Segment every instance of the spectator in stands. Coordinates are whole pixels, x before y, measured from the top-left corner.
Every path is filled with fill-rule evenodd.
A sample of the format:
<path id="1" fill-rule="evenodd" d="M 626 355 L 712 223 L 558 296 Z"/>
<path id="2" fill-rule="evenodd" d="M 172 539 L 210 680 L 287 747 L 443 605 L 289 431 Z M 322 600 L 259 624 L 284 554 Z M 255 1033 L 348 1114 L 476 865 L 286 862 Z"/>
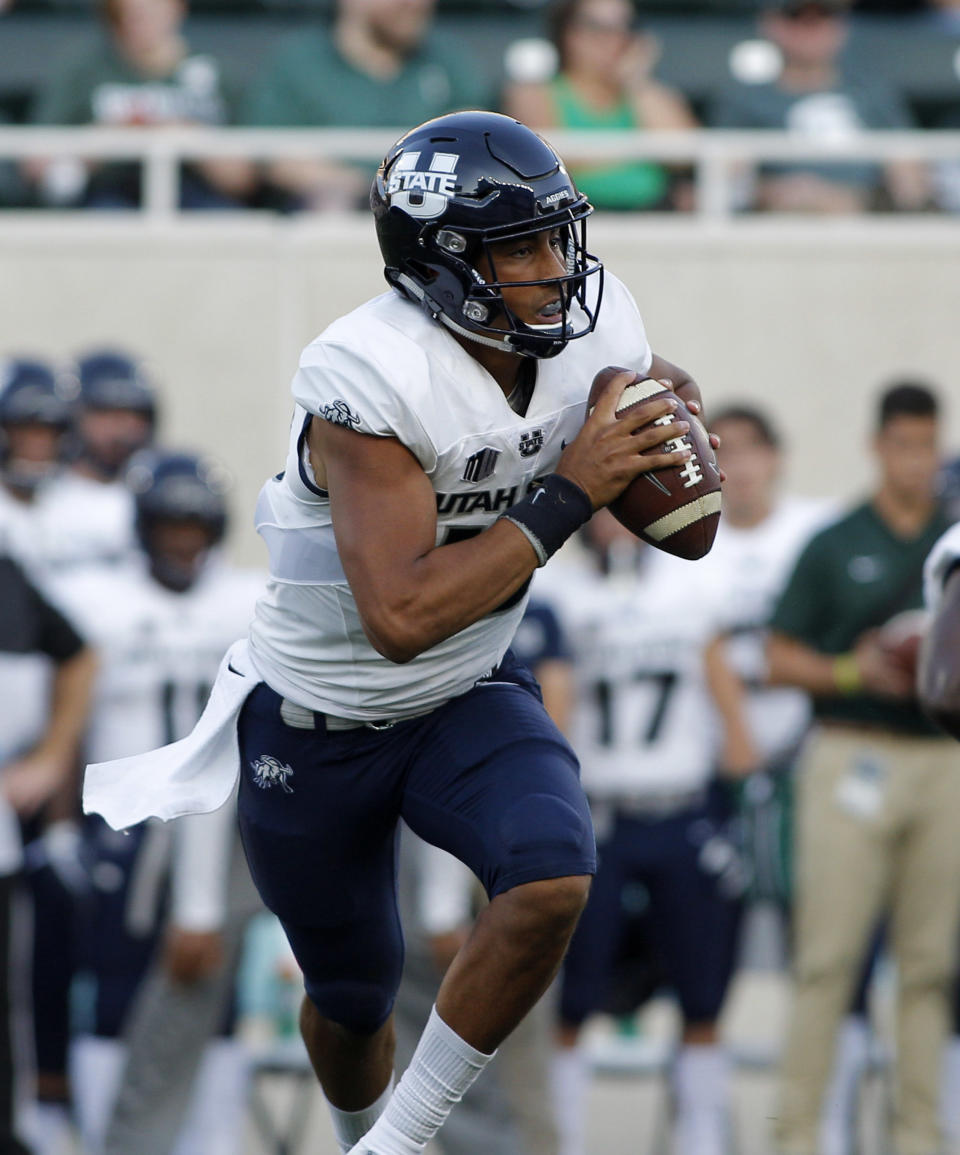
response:
<path id="1" fill-rule="evenodd" d="M 695 127 L 696 121 L 684 98 L 657 81 L 653 75 L 658 50 L 654 38 L 638 29 L 631 0 L 559 0 L 550 13 L 551 36 L 559 65 L 554 76 L 547 81 L 510 83 L 504 94 L 504 111 L 537 129 L 685 130 Z M 572 161 L 567 164 L 577 185 L 598 209 L 617 210 L 663 209 L 677 206 L 670 170 L 662 164 L 638 160 L 616 161 Z"/>
<path id="2" fill-rule="evenodd" d="M 913 127 L 911 115 L 901 96 L 875 75 L 865 79 L 846 74 L 840 57 L 847 38 L 847 0 L 766 0 L 767 11 L 761 17 L 761 33 L 778 48 L 783 64 L 776 79 L 762 84 L 735 83 L 716 99 L 708 117 L 714 128 L 788 130 L 803 139 L 831 141 L 839 147 L 863 130 L 906 129 Z M 804 161 L 761 164 L 757 173 L 751 206 L 762 210 L 821 213 L 850 213 L 884 206 L 910 211 L 926 207 L 928 196 L 926 170 L 912 162 L 903 161 L 884 165 L 855 160 L 843 163 Z"/>
<path id="3" fill-rule="evenodd" d="M 901 650 L 893 649 L 892 619 L 921 606 L 923 561 L 950 521 L 936 494 L 939 420 L 936 396 L 919 382 L 896 382 L 881 396 L 873 444 L 879 480 L 868 500 L 814 536 L 800 556 L 773 614 L 768 652 L 770 682 L 798 687 L 813 695 L 817 727 L 802 756 L 797 788 L 794 1003 L 782 1070 L 782 1102 L 777 1121 L 778 1149 L 788 1154 L 817 1151 L 818 1115 L 839 1025 L 879 918 L 889 911 L 890 949 L 898 968 L 896 1100 L 893 1148 L 904 1155 L 942 1151 L 938 1114 L 940 1059 L 949 1023 L 948 997 L 955 964 L 960 902 L 960 855 L 956 819 L 960 798 L 954 748 L 923 715 L 916 699 L 915 672 Z"/>
<path id="4" fill-rule="evenodd" d="M 185 0 L 102 0 L 103 38 L 93 49 L 87 48 L 70 63 L 52 72 L 32 108 L 31 119 L 38 124 L 135 126 L 184 124 L 221 125 L 234 121 L 238 100 L 216 57 L 191 53 L 182 31 L 186 10 Z M 140 166 L 120 163 L 77 165 L 75 161 L 32 162 L 27 168 L 46 200 L 98 208 L 134 208 L 141 202 Z M 199 209 L 236 207 L 252 190 L 254 169 L 246 160 L 218 159 L 187 164 L 181 174 L 181 207 Z"/>
<path id="5" fill-rule="evenodd" d="M 392 127 L 417 123 L 455 109 L 493 107 L 493 93 L 485 91 L 474 61 L 444 50 L 430 33 L 435 0 L 339 0 L 332 28 L 301 28 L 282 41 L 256 87 L 247 110 L 247 121 L 256 126 L 327 127 Z M 271 184 L 291 198 L 291 206 L 312 209 L 365 207 L 375 164 L 349 163 L 311 158 L 276 161 L 268 169 Z"/>

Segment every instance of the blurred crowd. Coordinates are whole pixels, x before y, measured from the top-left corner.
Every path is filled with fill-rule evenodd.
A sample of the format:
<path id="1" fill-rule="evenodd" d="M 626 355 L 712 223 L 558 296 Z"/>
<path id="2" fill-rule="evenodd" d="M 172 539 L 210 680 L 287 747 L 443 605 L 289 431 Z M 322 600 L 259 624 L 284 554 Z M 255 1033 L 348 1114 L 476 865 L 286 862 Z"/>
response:
<path id="1" fill-rule="evenodd" d="M 787 130 L 802 141 L 829 143 L 837 161 L 778 160 L 737 169 L 736 210 L 853 214 L 868 211 L 960 211 L 960 162 L 843 160 L 844 146 L 864 130 L 909 130 L 919 123 L 907 94 L 866 57 L 845 52 L 863 14 L 887 12 L 904 21 L 926 21 L 947 42 L 960 35 L 960 7 L 955 0 L 852 4 L 852 0 L 757 0 L 755 30 L 731 56 L 724 82 L 696 97 L 662 81 L 657 68 L 671 45 L 653 32 L 632 0 L 554 0 L 541 6 L 541 34 L 501 45 L 502 68 L 486 70 L 443 31 L 443 14 L 432 0 L 333 0 L 328 19 L 306 12 L 288 32 L 263 48 L 252 82 L 240 86 L 228 54 L 191 48 L 186 0 L 101 0 L 95 11 L 100 34 L 77 45 L 31 96 L 23 118 L 36 125 L 224 125 L 266 128 L 398 128 L 456 109 L 478 107 L 507 112 L 549 135 L 551 129 L 676 132 L 702 128 Z M 366 203 L 372 164 L 368 158 L 292 157 L 267 161 L 222 157 L 183 165 L 179 201 L 185 210 L 263 208 L 286 211 L 356 208 Z M 141 171 L 135 162 L 94 163 L 70 157 L 48 157 L 0 167 L 0 205 L 102 209 L 135 208 L 141 203 Z M 695 203 L 692 163 L 593 157 L 571 158 L 571 171 L 597 208 L 614 211 L 689 211 Z M 952 97 L 942 100 L 928 128 L 960 128 L 960 79 L 954 66 Z"/>
<path id="2" fill-rule="evenodd" d="M 732 978 L 757 965 L 791 970 L 795 1004 L 779 1065 L 778 1151 L 854 1155 L 860 1087 L 879 1051 L 895 1074 L 890 1126 L 901 1155 L 943 1151 L 942 1134 L 960 1143 L 959 847 L 957 749 L 919 711 L 913 669 L 923 623 L 922 568 L 932 545 L 960 514 L 960 473 L 944 451 L 939 391 L 922 380 L 884 383 L 872 419 L 873 487 L 852 506 L 783 492 L 785 445 L 769 413 L 749 403 L 731 403 L 710 414 L 725 475 L 723 516 L 712 553 L 694 564 L 645 546 L 601 512 L 538 578 L 514 648 L 538 675 L 549 710 L 578 750 L 602 865 L 556 986 L 509 1041 L 437 1140 L 446 1155 L 588 1155 L 589 1027 L 615 1021 L 628 1036 L 652 998 L 673 999 L 679 1024 L 666 1061 L 678 1155 L 732 1155 L 731 1067 L 722 1019 Z M 244 634 L 265 575 L 232 566 L 222 548 L 228 527 L 226 472 L 207 456 L 163 442 L 161 392 L 149 366 L 127 351 L 97 347 L 64 366 L 18 356 L 0 366 L 0 945 L 0 1152 L 96 1155 L 237 1155 L 243 1148 L 256 1039 L 290 1043 L 301 989 L 290 954 L 274 947 L 239 852 L 231 809 L 117 832 L 78 809 L 81 765 L 130 756 L 185 736 L 199 716 L 227 645 Z M 397 1011 L 399 1062 L 413 1048 L 442 977 L 484 900 L 468 869 L 404 832 L 399 875 L 408 955 Z M 897 1039 L 878 1024 L 871 994 L 892 963 L 897 973 Z M 777 926 L 773 953 L 748 945 L 760 914 Z"/>

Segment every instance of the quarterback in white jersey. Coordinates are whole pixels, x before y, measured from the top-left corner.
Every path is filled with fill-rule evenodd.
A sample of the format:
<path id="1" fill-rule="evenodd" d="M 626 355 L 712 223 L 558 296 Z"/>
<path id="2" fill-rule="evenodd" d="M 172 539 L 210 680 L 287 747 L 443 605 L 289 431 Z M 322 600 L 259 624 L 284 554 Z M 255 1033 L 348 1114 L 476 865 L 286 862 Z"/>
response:
<path id="1" fill-rule="evenodd" d="M 699 398 L 690 376 L 651 352 L 633 299 L 586 250 L 585 221 L 591 210 L 553 149 L 519 122 L 484 111 L 444 116 L 411 130 L 389 151 L 374 180 L 371 202 L 390 291 L 335 323 L 305 351 L 293 385 L 296 409 L 286 472 L 263 489 L 257 520 L 270 551 L 271 579 L 246 645 L 233 650 L 214 693 L 216 709 L 198 725 L 193 743 L 158 755 L 170 791 L 150 808 L 216 806 L 239 768 L 239 813 L 245 851 L 260 895 L 281 920 L 306 978 L 301 1027 L 343 1150 L 372 1155 L 417 1155 L 494 1051 L 547 987 L 579 915 L 596 862 L 592 833 L 572 751 L 546 715 L 530 675 L 506 654 L 533 574 L 574 531 L 642 472 L 684 462 L 690 454 L 662 448 L 686 423 L 654 425 L 677 404 L 656 398 L 617 421 L 616 400 L 635 371 L 670 379 L 680 396 Z M 403 957 L 394 889 L 394 843 L 401 815 L 418 834 L 468 863 L 492 899 L 447 975 L 411 1066 L 392 1093 L 392 1008 Z M 88 803 L 120 817 L 111 767 L 88 772 Z M 588 418 L 585 401 L 594 375 L 608 364 L 624 365 Z"/>
<path id="2" fill-rule="evenodd" d="M 148 454 L 134 462 L 132 477 L 138 484 L 138 528 L 145 552 L 126 566 L 87 568 L 59 586 L 59 598 L 94 643 L 101 661 L 86 739 L 87 755 L 94 760 L 122 757 L 171 742 L 189 732 L 202 712 L 225 650 L 248 627 L 265 575 L 231 568 L 209 551 L 223 535 L 226 514 L 221 493 L 207 478 L 202 462 L 188 455 Z M 98 819 L 90 819 L 84 832 L 93 893 L 86 909 L 84 955 L 94 991 L 92 1014 L 73 1043 L 72 1068 L 76 1113 L 87 1149 L 101 1151 L 124 1071 L 126 1049 L 119 1032 L 129 1032 L 130 1009 L 163 933 L 169 876 L 173 886 L 168 944 L 194 934 L 193 946 L 211 932 L 209 903 L 219 901 L 203 889 L 223 887 L 233 838 L 222 838 L 214 816 L 202 816 L 203 828 L 184 818 L 172 828 L 150 823 L 120 835 Z M 245 1087 L 243 1053 L 233 1041 L 210 1042 L 178 1152 L 230 1152 L 238 1142 L 237 1117 L 223 1103 L 242 1104 Z M 193 1058 L 185 1041 L 177 1050 L 177 1063 L 189 1064 Z M 190 1009 L 195 1020 L 204 1013 L 196 992 Z M 175 1007 L 170 1007 L 165 1031 L 175 1032 Z M 219 1113 L 202 1109 L 210 1099 L 220 1104 Z M 213 1017 L 223 1019 L 223 1005 L 218 1005 Z"/>

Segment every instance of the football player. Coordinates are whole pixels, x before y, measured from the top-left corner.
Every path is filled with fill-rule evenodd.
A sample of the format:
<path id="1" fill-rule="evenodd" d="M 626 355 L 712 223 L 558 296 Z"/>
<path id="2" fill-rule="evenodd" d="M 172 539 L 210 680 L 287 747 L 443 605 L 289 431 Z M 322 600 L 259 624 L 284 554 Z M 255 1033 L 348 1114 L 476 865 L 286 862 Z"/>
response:
<path id="1" fill-rule="evenodd" d="M 141 1109 L 154 1113 L 140 1131 L 139 1151 L 173 1149 L 177 1127 L 164 1147 L 160 1128 L 176 1086 L 189 1086 L 208 1038 L 219 1030 L 226 1015 L 232 983 L 216 978 L 225 970 L 229 979 L 240 939 L 236 927 L 229 942 L 220 933 L 224 917 L 198 889 L 205 878 L 216 888 L 226 875 L 233 845 L 205 815 L 206 828 L 148 823 L 119 835 L 99 819 L 90 819 L 84 835 L 93 893 L 82 940 L 81 972 L 93 991 L 92 1012 L 73 1048 L 72 1068 L 77 1115 L 88 1151 L 101 1151 L 124 1066 L 125 1042 L 138 1049 L 144 1042 L 129 1026 L 133 1000 L 154 959 L 167 976 L 166 1014 L 154 1026 L 154 1085 L 136 1087 Z M 94 639 L 102 661 L 85 743 L 90 758 L 123 756 L 177 738 L 190 731 L 206 700 L 224 650 L 249 621 L 262 578 L 227 566 L 216 551 L 227 527 L 223 483 L 214 465 L 192 455 L 147 451 L 132 461 L 128 479 L 135 496 L 137 534 L 143 550 L 142 561 L 126 567 L 97 567 L 75 573 L 62 595 L 74 617 Z M 223 1038 L 208 1051 L 179 1152 L 231 1152 L 236 1149 L 245 1091 L 243 1056 L 235 1042 Z M 173 905 L 168 926 L 164 922 L 166 884 L 173 856 Z"/>
<path id="2" fill-rule="evenodd" d="M 59 477 L 53 497 L 60 512 L 57 528 L 61 538 L 71 539 L 79 533 L 73 526 L 81 526 L 85 541 L 76 543 L 71 553 L 57 560 L 59 570 L 73 565 L 124 562 L 136 548 L 133 501 L 122 477 L 133 454 L 153 442 L 157 424 L 157 391 L 139 363 L 128 354 L 108 349 L 98 349 L 79 357 L 66 375 L 76 393 L 71 434 L 69 468 Z"/>
<path id="3" fill-rule="evenodd" d="M 80 356 L 73 367 L 79 393 L 75 417 L 76 455 L 72 465 L 75 473 L 101 483 L 113 482 L 119 479 L 134 453 L 152 442 L 157 422 L 157 404 L 155 387 L 138 361 L 125 352 L 109 349 L 97 349 Z"/>
<path id="4" fill-rule="evenodd" d="M 24 1036 L 31 1026 L 29 1001 L 22 997 L 28 978 L 30 950 L 29 932 L 23 909 L 21 821 L 31 818 L 73 774 L 89 705 L 96 664 L 95 657 L 70 623 L 47 600 L 3 548 L 3 533 L 0 529 L 0 730 L 0 1150 L 11 1155 L 23 1155 L 37 1148 L 16 1138 L 15 1115 L 29 1078 L 25 1079 Z M 41 1126 L 42 1106 L 34 1103 L 26 1128 L 34 1132 Z"/>
<path id="5" fill-rule="evenodd" d="M 790 778 L 793 762 L 810 723 L 809 696 L 794 688 L 768 686 L 765 675 L 765 625 L 801 547 L 837 509 L 833 501 L 789 496 L 780 493 L 783 457 L 779 433 L 765 412 L 747 403 L 735 403 L 719 409 L 715 417 L 724 472 L 723 515 L 712 550 L 700 572 L 725 591 L 720 631 L 706 649 L 708 680 L 720 720 L 718 763 L 724 776 L 742 784 L 743 812 L 751 853 L 753 898 L 787 909 L 790 897 Z"/>
<path id="6" fill-rule="evenodd" d="M 69 398 L 60 386 L 55 371 L 43 361 L 17 357 L 0 364 L 0 524 L 4 528 L 5 547 L 31 569 L 43 551 L 37 541 L 38 510 L 44 508 L 44 491 L 61 466 L 64 438 L 72 420 Z"/>
<path id="7" fill-rule="evenodd" d="M 209 713 L 187 744 L 154 753 L 150 796 L 123 787 L 122 763 L 88 770 L 87 804 L 123 827 L 131 816 L 216 807 L 225 801 L 240 770 L 239 811 L 245 849 L 261 897 L 280 918 L 306 978 L 301 1028 L 344 1152 L 416 1155 L 549 983 L 582 908 L 596 862 L 592 828 L 573 753 L 544 711 L 532 676 L 506 657 L 532 575 L 577 528 L 642 472 L 687 462 L 689 452 L 657 449 L 688 425 L 654 423 L 674 411 L 675 401 L 654 399 L 618 421 L 615 403 L 634 371 L 669 379 L 684 398 L 698 393 L 688 374 L 652 353 L 631 294 L 586 249 L 589 208 L 554 150 L 524 125 L 493 113 L 464 111 L 413 128 L 389 151 L 373 182 L 371 201 L 389 290 L 330 325 L 304 352 L 292 386 L 296 406 L 286 470 L 262 490 L 256 519 L 270 550 L 272 578 L 246 641 L 230 649 Z M 394 1091 L 392 1005 L 403 958 L 394 889 L 394 844 L 400 816 L 422 837 L 461 858 L 483 882 L 491 899 L 447 973 L 412 1062 Z M 585 422 L 585 402 L 594 374 L 609 363 L 631 371 L 615 378 Z"/>
<path id="8" fill-rule="evenodd" d="M 74 566 L 121 561 L 135 549 L 131 497 L 119 480 L 106 486 L 63 466 L 75 437 L 72 426 L 77 417 L 78 381 L 73 373 L 61 372 L 39 361 L 20 359 L 7 362 L 5 384 L 0 395 L 0 425 L 3 447 L 0 452 L 0 519 L 8 528 L 10 548 L 44 588 L 54 588 Z"/>
<path id="9" fill-rule="evenodd" d="M 713 547 L 700 572 L 725 593 L 719 632 L 706 649 L 708 679 L 719 719 L 717 765 L 740 800 L 740 824 L 751 869 L 750 899 L 775 909 L 784 931 L 791 906 L 793 781 L 796 759 L 811 722 L 810 696 L 795 687 L 771 686 L 766 682 L 766 623 L 800 552 L 813 533 L 840 511 L 835 501 L 782 494 L 781 487 L 784 457 L 780 434 L 767 413 L 750 403 L 729 403 L 715 413 L 712 424 L 722 443 L 717 457 L 725 473 L 722 518 Z M 850 1013 L 838 1038 L 834 1080 L 826 1100 L 821 1139 L 823 1155 L 840 1155 L 849 1149 L 856 1099 L 870 1043 L 869 1023 L 860 1013 Z M 782 945 L 784 965 L 790 951 L 784 933 Z"/>
<path id="10" fill-rule="evenodd" d="M 626 888 L 642 884 L 648 896 L 648 930 L 666 980 L 678 999 L 683 1019 L 682 1039 L 674 1070 L 677 1150 L 684 1155 L 719 1155 L 729 1149 L 727 1059 L 718 1042 L 716 1025 L 733 967 L 745 872 L 727 830 L 722 796 L 714 788 L 712 739 L 706 720 L 710 710 L 703 669 L 703 650 L 719 619 L 721 591 L 699 579 L 699 568 L 643 545 L 606 513 L 599 513 L 582 533 L 588 548 L 581 557 L 545 572 L 536 589 L 553 597 L 570 641 L 577 681 L 576 703 L 570 737 L 579 758 L 596 829 L 600 867 L 562 970 L 560 1046 L 555 1075 L 565 1118 L 564 1155 L 583 1155 L 582 1112 L 586 1066 L 577 1040 L 584 1021 L 604 1008 L 612 992 L 617 953 L 626 928 L 623 898 Z"/>

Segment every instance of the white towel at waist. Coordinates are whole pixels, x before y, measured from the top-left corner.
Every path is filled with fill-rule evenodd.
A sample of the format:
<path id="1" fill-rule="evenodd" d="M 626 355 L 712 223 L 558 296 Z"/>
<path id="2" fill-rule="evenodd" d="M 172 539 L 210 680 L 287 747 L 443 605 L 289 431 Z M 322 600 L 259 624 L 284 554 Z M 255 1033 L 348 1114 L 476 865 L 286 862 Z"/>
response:
<path id="1" fill-rule="evenodd" d="M 83 791 L 83 810 L 100 814 L 113 829 L 124 830 L 152 816 L 167 820 L 187 814 L 212 812 L 228 800 L 240 774 L 237 719 L 247 696 L 262 679 L 254 667 L 244 639 L 233 644 L 222 661 L 206 707 L 191 734 L 177 742 L 145 753 L 86 766 Z"/>

